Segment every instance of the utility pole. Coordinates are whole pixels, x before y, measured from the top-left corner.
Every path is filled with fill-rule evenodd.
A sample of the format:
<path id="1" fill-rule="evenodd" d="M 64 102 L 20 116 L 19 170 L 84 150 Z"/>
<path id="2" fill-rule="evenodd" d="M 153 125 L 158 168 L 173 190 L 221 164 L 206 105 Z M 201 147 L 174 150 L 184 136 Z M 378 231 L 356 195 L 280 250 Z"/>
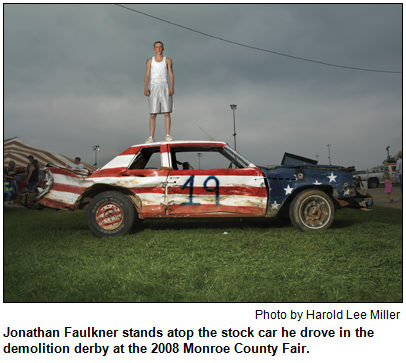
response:
<path id="1" fill-rule="evenodd" d="M 235 118 L 235 110 L 237 109 L 237 105 L 233 104 L 231 105 L 230 106 L 233 111 L 234 128 L 234 134 L 233 132 L 234 140 L 234 148 L 236 152 L 236 135 Z"/>
<path id="2" fill-rule="evenodd" d="M 199 158 L 199 169 L 201 169 L 200 164 L 200 159 L 202 155 L 202 153 L 199 153 L 197 154 Z"/>
<path id="3" fill-rule="evenodd" d="M 93 151 L 95 151 L 95 164 L 93 165 L 97 166 L 97 151 L 98 151 L 100 147 L 99 145 L 96 145 L 92 147 Z"/>
<path id="4" fill-rule="evenodd" d="M 331 165 L 330 150 L 330 148 L 331 144 L 329 144 L 327 145 L 328 149 L 329 157 L 328 155 L 329 160 L 329 164 Z"/>

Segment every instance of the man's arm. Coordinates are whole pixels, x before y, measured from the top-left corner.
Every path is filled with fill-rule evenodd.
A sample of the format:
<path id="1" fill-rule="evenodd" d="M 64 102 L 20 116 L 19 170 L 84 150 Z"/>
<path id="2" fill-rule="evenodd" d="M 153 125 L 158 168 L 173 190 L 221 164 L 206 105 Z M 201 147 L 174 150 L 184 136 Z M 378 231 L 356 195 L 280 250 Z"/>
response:
<path id="1" fill-rule="evenodd" d="M 173 63 L 171 59 L 170 58 L 166 58 L 167 60 L 167 65 L 169 73 L 170 83 L 169 96 L 172 96 L 174 93 L 174 80 L 173 67 Z"/>
<path id="2" fill-rule="evenodd" d="M 149 77 L 150 79 L 151 63 L 152 60 L 153 59 L 149 58 L 146 63 L 146 71 L 144 81 L 145 86 L 144 89 L 144 94 L 145 96 L 149 96 L 150 92 L 149 88 L 148 90 Z"/>

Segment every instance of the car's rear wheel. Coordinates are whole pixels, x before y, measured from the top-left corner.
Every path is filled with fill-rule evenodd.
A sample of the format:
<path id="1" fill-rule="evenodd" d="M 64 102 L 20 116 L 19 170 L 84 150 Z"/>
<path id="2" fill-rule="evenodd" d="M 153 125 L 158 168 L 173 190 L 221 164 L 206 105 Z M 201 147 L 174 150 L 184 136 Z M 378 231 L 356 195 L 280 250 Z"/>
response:
<path id="1" fill-rule="evenodd" d="M 95 196 L 90 203 L 87 209 L 87 222 L 90 229 L 97 237 L 117 236 L 124 235 L 130 231 L 134 225 L 137 214 L 135 207 L 128 197 L 122 193 L 115 191 L 106 191 Z"/>
<path id="2" fill-rule="evenodd" d="M 329 228 L 333 222 L 335 213 L 334 205 L 330 197 L 323 191 L 315 189 L 310 189 L 302 192 L 297 195 L 291 204 L 289 209 L 289 213 L 291 221 L 294 226 L 302 231 L 315 230 L 324 230 Z"/>

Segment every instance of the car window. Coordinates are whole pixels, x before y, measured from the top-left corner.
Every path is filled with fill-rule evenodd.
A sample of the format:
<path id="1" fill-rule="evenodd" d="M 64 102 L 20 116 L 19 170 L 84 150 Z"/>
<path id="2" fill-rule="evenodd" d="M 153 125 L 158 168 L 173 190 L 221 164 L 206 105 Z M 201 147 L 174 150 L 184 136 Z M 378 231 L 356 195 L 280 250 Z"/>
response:
<path id="1" fill-rule="evenodd" d="M 130 166 L 128 170 L 141 169 L 159 169 L 161 166 L 161 160 L 160 147 L 148 147 L 150 148 L 145 148 L 141 150 L 141 151 L 134 160 Z"/>
<path id="2" fill-rule="evenodd" d="M 241 168 L 244 167 L 238 160 L 224 151 L 223 147 L 203 146 L 181 146 L 177 147 L 171 147 L 171 152 L 172 166 L 174 170 L 209 169 L 225 169 L 229 168 L 231 163 L 235 167 Z"/>

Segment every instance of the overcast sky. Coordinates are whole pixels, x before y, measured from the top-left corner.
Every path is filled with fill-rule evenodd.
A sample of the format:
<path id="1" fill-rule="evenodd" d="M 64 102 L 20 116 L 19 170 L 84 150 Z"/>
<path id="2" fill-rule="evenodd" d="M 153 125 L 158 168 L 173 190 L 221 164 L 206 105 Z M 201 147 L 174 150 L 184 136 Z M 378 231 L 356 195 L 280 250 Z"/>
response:
<path id="1" fill-rule="evenodd" d="M 4 138 L 18 137 L 28 143 L 72 158 L 80 155 L 85 162 L 94 163 L 93 145 L 99 145 L 98 166 L 103 165 L 130 146 L 143 143 L 149 135 L 149 116 L 148 101 L 143 92 L 146 59 L 154 55 L 153 43 L 158 40 L 164 42 L 164 55 L 173 59 L 174 66 L 176 111 L 172 116 L 172 136 L 177 140 L 209 140 L 198 125 L 214 138 L 234 145 L 232 104 L 236 104 L 237 151 L 257 165 L 279 164 L 285 151 L 314 159 L 319 155 L 319 164 L 329 164 L 327 144 L 331 144 L 331 164 L 362 168 L 375 166 L 387 157 L 386 147 L 390 145 L 390 154 L 396 154 L 402 147 L 402 74 L 364 71 L 328 66 L 243 47 L 199 34 L 114 5 L 4 5 Z M 402 72 L 402 4 L 370 5 L 302 5 L 298 4 L 236 5 L 133 5 L 126 6 L 192 29 L 231 41 L 288 55 L 348 67 L 397 72 Z M 162 115 L 157 118 L 156 141 L 165 139 L 164 119 Z"/>

